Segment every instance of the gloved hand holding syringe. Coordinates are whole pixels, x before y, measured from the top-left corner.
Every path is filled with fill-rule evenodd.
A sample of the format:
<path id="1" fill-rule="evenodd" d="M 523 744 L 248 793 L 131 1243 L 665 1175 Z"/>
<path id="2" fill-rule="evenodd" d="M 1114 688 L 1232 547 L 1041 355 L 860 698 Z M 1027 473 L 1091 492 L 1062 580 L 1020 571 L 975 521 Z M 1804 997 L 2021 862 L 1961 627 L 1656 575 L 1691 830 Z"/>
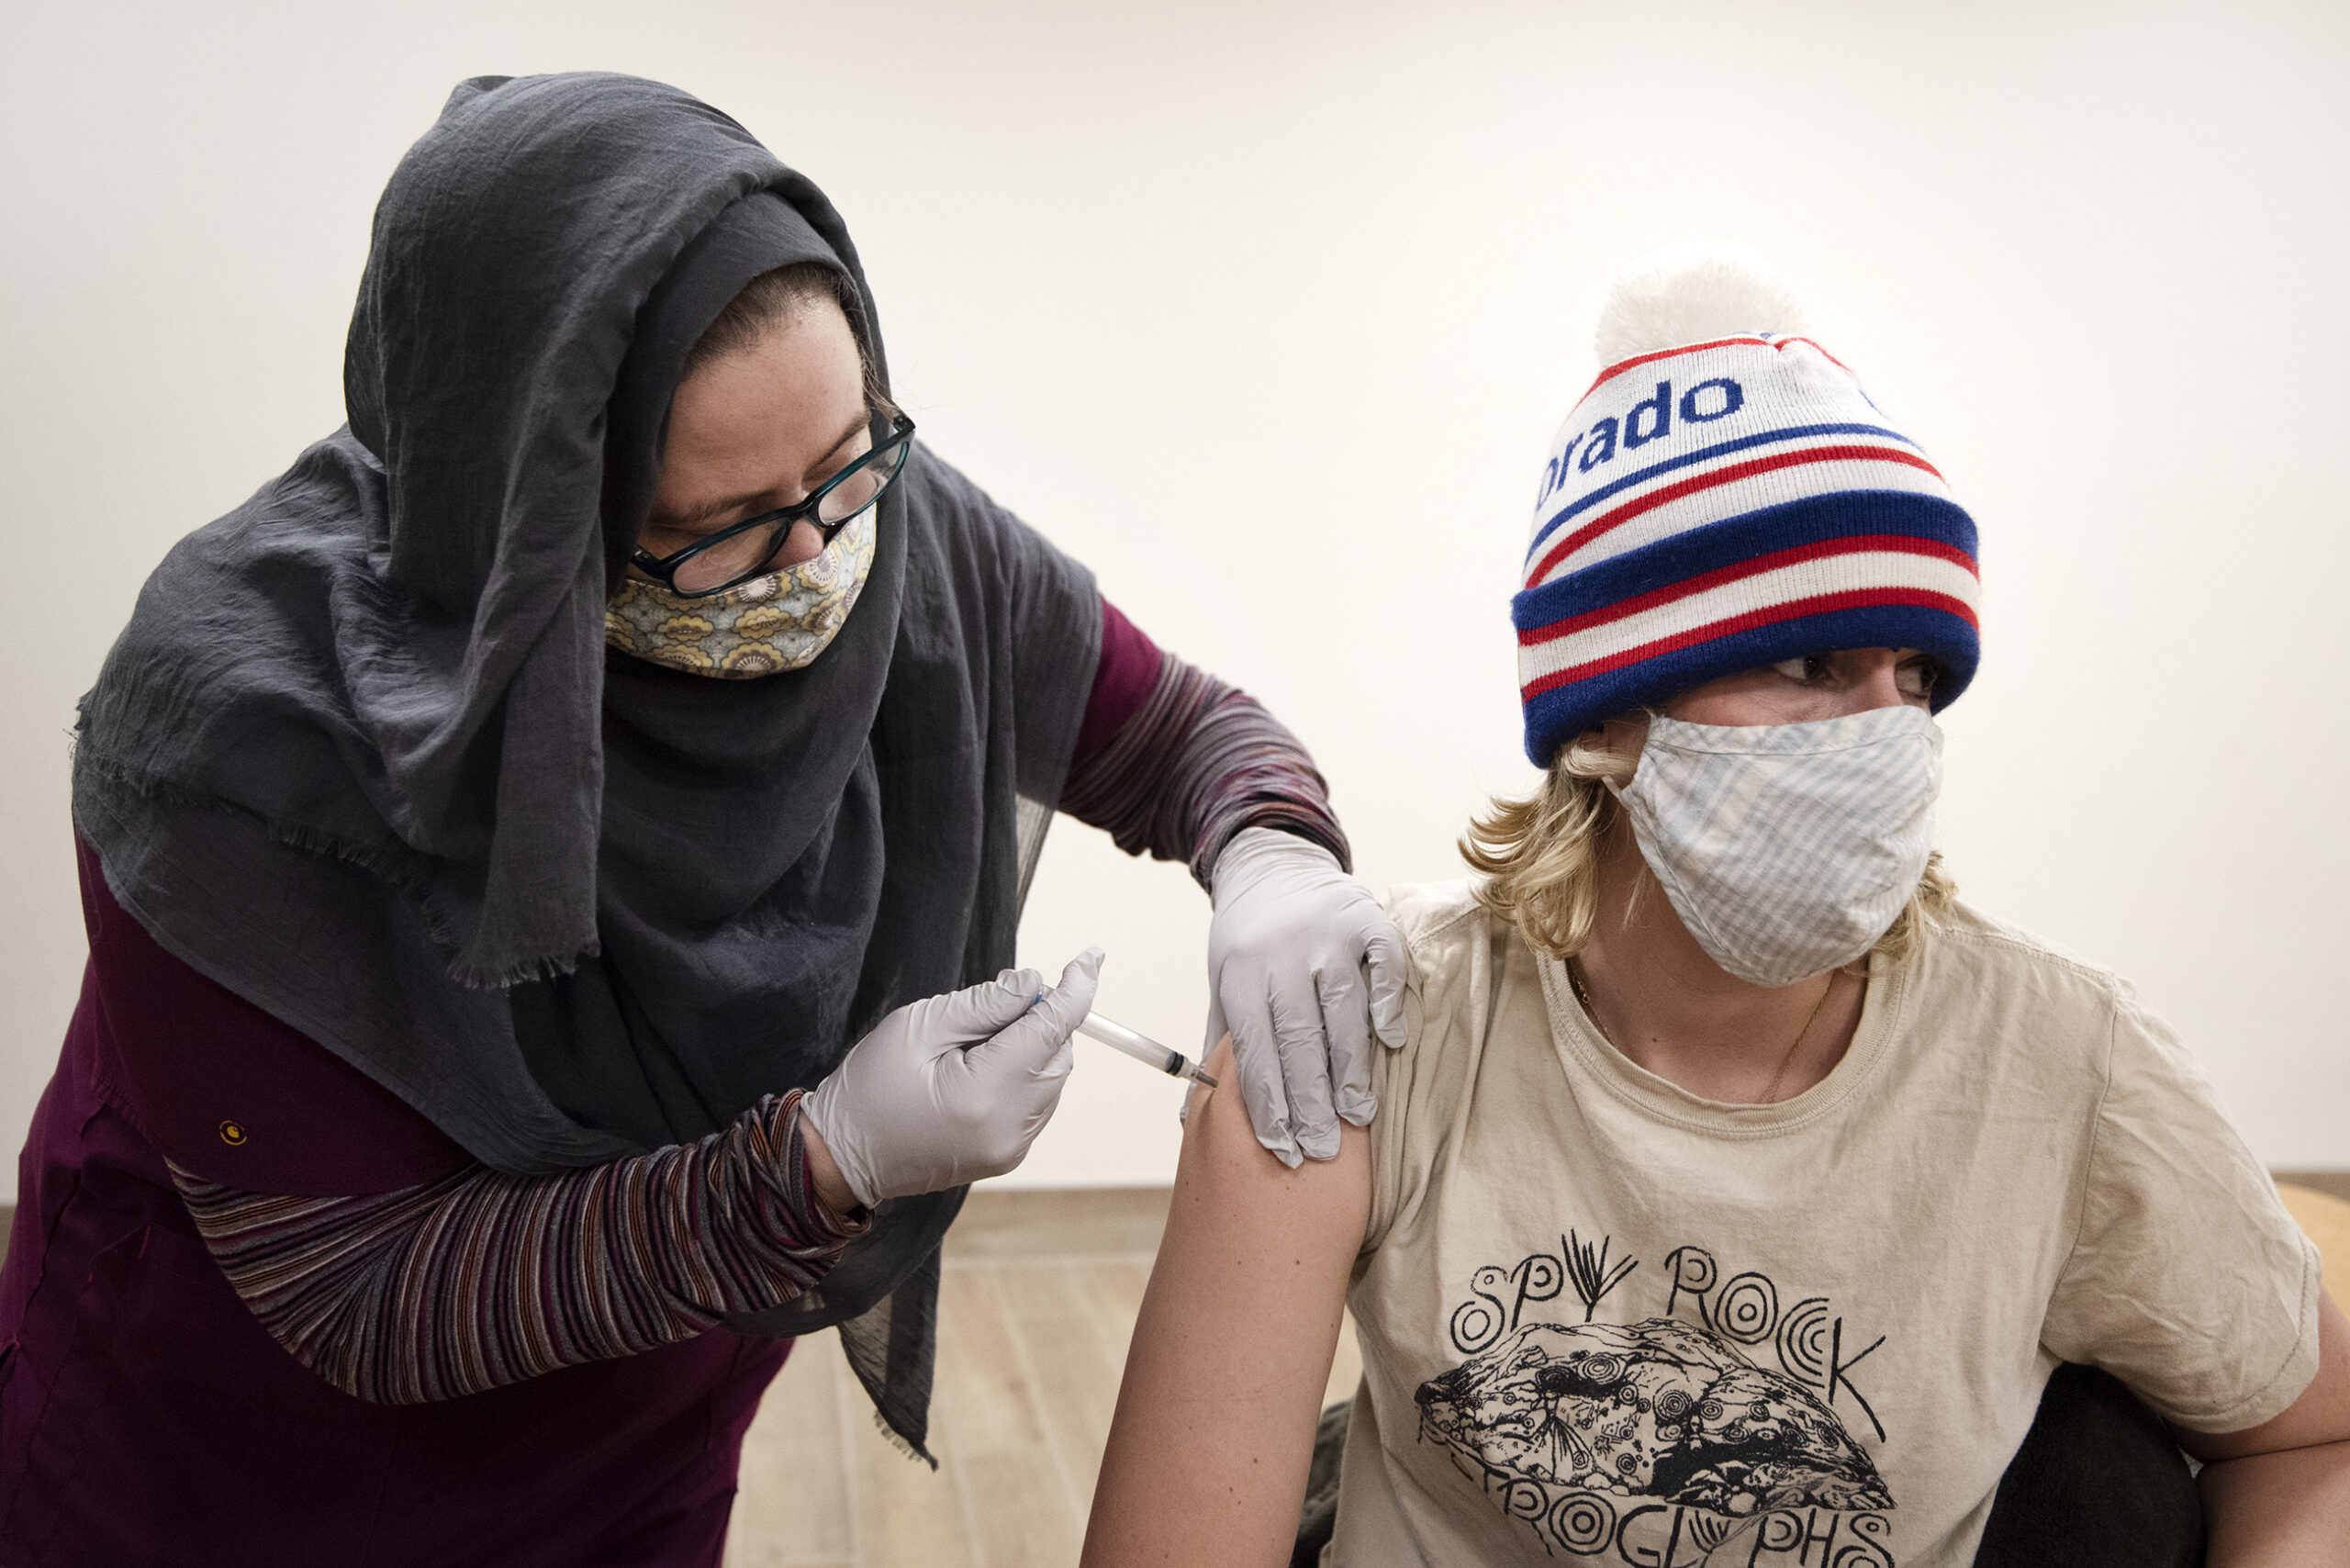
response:
<path id="1" fill-rule="evenodd" d="M 1078 957 L 1052 988 L 1033 969 L 1007 969 L 996 980 L 910 1003 L 885 1016 L 807 1096 L 803 1104 L 819 1191 L 832 1179 L 845 1186 L 836 1208 L 872 1207 L 891 1197 L 942 1190 L 1013 1170 L 1051 1115 L 1071 1067 L 1071 1036 L 1083 1032 L 1170 1074 L 1215 1087 L 1215 1080 L 1181 1055 L 1091 1013 L 1102 953 L 1096 947 Z"/>

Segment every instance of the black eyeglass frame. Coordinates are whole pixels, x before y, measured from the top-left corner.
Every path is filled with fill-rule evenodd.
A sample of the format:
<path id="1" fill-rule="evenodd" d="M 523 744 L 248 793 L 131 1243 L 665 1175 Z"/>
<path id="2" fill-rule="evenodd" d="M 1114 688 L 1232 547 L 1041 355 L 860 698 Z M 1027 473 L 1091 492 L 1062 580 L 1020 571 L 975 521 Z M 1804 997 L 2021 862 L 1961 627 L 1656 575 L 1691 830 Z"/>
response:
<path id="1" fill-rule="evenodd" d="M 681 598 L 711 597 L 767 574 L 775 551 L 772 547 L 757 566 L 725 582 L 702 589 L 680 589 L 674 579 L 679 568 L 697 554 L 761 527 L 775 529 L 777 549 L 799 521 L 809 521 L 818 531 L 825 546 L 858 515 L 877 505 L 903 471 L 915 424 L 903 411 L 892 411 L 890 427 L 869 450 L 844 466 L 800 503 L 759 514 L 716 532 L 666 557 L 654 557 L 640 545 L 632 549 L 630 563 Z M 894 449 L 909 448 L 866 506 L 829 525 L 816 516 L 825 498 L 839 486 Z"/>

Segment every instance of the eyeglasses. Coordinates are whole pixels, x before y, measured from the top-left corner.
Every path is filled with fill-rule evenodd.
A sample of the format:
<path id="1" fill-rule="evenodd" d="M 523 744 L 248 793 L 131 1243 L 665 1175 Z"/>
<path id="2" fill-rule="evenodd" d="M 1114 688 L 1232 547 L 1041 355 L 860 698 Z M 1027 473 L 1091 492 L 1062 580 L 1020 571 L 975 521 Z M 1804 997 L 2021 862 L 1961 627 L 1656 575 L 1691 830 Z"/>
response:
<path id="1" fill-rule="evenodd" d="M 632 553 L 632 565 L 684 598 L 716 594 L 767 573 L 794 526 L 804 519 L 817 529 L 826 545 L 858 514 L 874 505 L 903 469 L 915 429 L 912 420 L 901 412 L 893 412 L 889 429 L 874 446 L 828 479 L 803 501 L 736 522 L 666 556 L 655 557 L 640 546 Z"/>

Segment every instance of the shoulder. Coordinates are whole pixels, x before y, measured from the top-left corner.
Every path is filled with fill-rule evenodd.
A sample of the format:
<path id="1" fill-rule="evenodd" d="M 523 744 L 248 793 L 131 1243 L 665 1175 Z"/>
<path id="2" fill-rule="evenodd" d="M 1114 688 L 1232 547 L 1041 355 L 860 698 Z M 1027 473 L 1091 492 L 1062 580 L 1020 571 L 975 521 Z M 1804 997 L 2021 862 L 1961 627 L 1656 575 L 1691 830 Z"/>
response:
<path id="1" fill-rule="evenodd" d="M 1406 1007 L 1411 1039 L 1404 1054 L 1438 1047 L 1448 1036 L 1482 1032 L 1504 971 L 1519 968 L 1512 959 L 1526 947 L 1514 924 L 1494 915 L 1478 898 L 1478 880 L 1465 878 L 1442 882 L 1393 886 L 1380 893 L 1380 902 L 1403 939 L 1408 960 Z"/>
<path id="2" fill-rule="evenodd" d="M 1476 881 L 1464 878 L 1441 882 L 1397 885 L 1380 891 L 1379 902 L 1402 936 L 1418 969 L 1423 964 L 1438 967 L 1465 950 L 1467 946 L 1484 934 L 1483 907 L 1475 898 Z"/>
<path id="3" fill-rule="evenodd" d="M 926 499 L 995 510 L 994 503 L 980 487 L 924 442 L 918 439 L 913 442 L 901 483 L 910 494 L 919 494 Z"/>
<path id="4" fill-rule="evenodd" d="M 919 588 L 935 584 L 938 590 L 967 593 L 978 586 L 1000 587 L 1002 569 L 1025 532 L 1016 518 L 966 475 L 917 439 L 896 488 L 901 501 L 897 509 L 905 532 L 910 583 Z"/>
<path id="5" fill-rule="evenodd" d="M 2015 964 L 2034 968 L 2065 969 L 2085 977 L 2114 980 L 2113 971 L 2020 925 L 2002 919 L 1964 900 L 1957 900 L 1941 917 L 1933 929 L 1936 940 L 1953 943 L 1985 964 Z"/>
<path id="6" fill-rule="evenodd" d="M 919 439 L 915 441 L 898 487 L 903 494 L 906 523 L 917 556 L 929 554 L 961 562 L 1014 560 L 1024 551 L 1051 548 L 1035 532 L 976 482 Z"/>
<path id="7" fill-rule="evenodd" d="M 2128 991 L 2128 983 L 2110 969 L 2081 957 L 2057 944 L 1961 901 L 1953 904 L 1930 930 L 1917 955 L 1922 980 L 1929 986 L 1954 986 L 2013 995 L 2029 994 L 2045 1002 L 2109 1012 Z"/>
<path id="8" fill-rule="evenodd" d="M 1407 1056 L 1427 1049 L 1461 1028 L 1475 1028 L 1476 1005 L 1499 967 L 1500 948 L 1519 940 L 1513 925 L 1495 919 L 1476 896 L 1477 882 L 1468 878 L 1436 883 L 1402 885 L 1383 890 L 1379 900 L 1402 937 L 1407 958 L 1406 991 Z"/>
<path id="9" fill-rule="evenodd" d="M 1399 1215 L 1412 1206 L 1426 1186 L 1431 1160 L 1470 1097 L 1505 972 L 1520 969 L 1508 960 L 1521 940 L 1509 922 L 1497 919 L 1476 899 L 1476 882 L 1466 879 L 1441 883 L 1393 887 L 1380 901 L 1401 935 L 1409 959 L 1404 1006 L 1406 1038 L 1399 1048 L 1374 1052 L 1373 1086 L 1379 1107 L 1371 1127 L 1373 1184 L 1371 1220 L 1366 1233 L 1366 1250 L 1380 1247 Z"/>
<path id="10" fill-rule="evenodd" d="M 917 440 L 899 487 L 904 498 L 898 510 L 907 532 L 908 592 L 915 598 L 957 601 L 966 614 L 998 610 L 1017 618 L 1039 614 L 1048 621 L 1091 622 L 1098 640 L 1098 592 L 1091 572 L 925 444 Z"/>
<path id="11" fill-rule="evenodd" d="M 1908 982 L 1914 991 L 1913 1026 L 1943 1037 L 1964 1033 L 2004 1062 L 2009 1077 L 2018 1072 L 2043 1081 L 2060 1077 L 2087 1081 L 2100 1089 L 2116 1077 L 2146 1076 L 2200 1084 L 2201 1074 L 2191 1056 L 2126 979 L 2115 970 L 1968 904 L 1959 903 L 1947 912 L 1910 959 Z"/>

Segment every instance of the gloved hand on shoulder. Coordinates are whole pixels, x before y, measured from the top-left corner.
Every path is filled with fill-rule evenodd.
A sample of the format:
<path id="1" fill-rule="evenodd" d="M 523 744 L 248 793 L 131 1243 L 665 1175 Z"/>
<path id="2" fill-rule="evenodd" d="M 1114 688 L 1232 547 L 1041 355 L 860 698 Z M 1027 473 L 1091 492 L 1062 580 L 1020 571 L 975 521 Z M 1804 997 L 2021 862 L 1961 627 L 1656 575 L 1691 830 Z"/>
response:
<path id="1" fill-rule="evenodd" d="M 1305 1157 L 1333 1159 L 1339 1148 L 1337 1117 L 1365 1126 L 1376 1110 L 1371 1081 L 1371 1039 L 1399 1048 L 1405 1041 L 1403 1002 L 1406 962 L 1401 937 L 1369 892 L 1319 844 L 1278 829 L 1252 826 L 1235 834 L 1219 854 L 1213 875 L 1209 960 L 1211 1000 L 1206 1039 L 1209 1049 L 1228 1030 L 1233 1036 L 1241 1091 L 1259 1142 L 1292 1169 Z"/>
<path id="2" fill-rule="evenodd" d="M 803 1101 L 803 1113 L 858 1202 L 868 1208 L 890 1197 L 944 1190 L 1016 1168 L 1054 1110 L 1072 1064 L 1072 1032 L 1091 1007 L 1103 953 L 1097 947 L 1080 955 L 1050 991 L 1034 969 L 1007 970 L 994 981 L 907 1004 L 886 1016 Z"/>

